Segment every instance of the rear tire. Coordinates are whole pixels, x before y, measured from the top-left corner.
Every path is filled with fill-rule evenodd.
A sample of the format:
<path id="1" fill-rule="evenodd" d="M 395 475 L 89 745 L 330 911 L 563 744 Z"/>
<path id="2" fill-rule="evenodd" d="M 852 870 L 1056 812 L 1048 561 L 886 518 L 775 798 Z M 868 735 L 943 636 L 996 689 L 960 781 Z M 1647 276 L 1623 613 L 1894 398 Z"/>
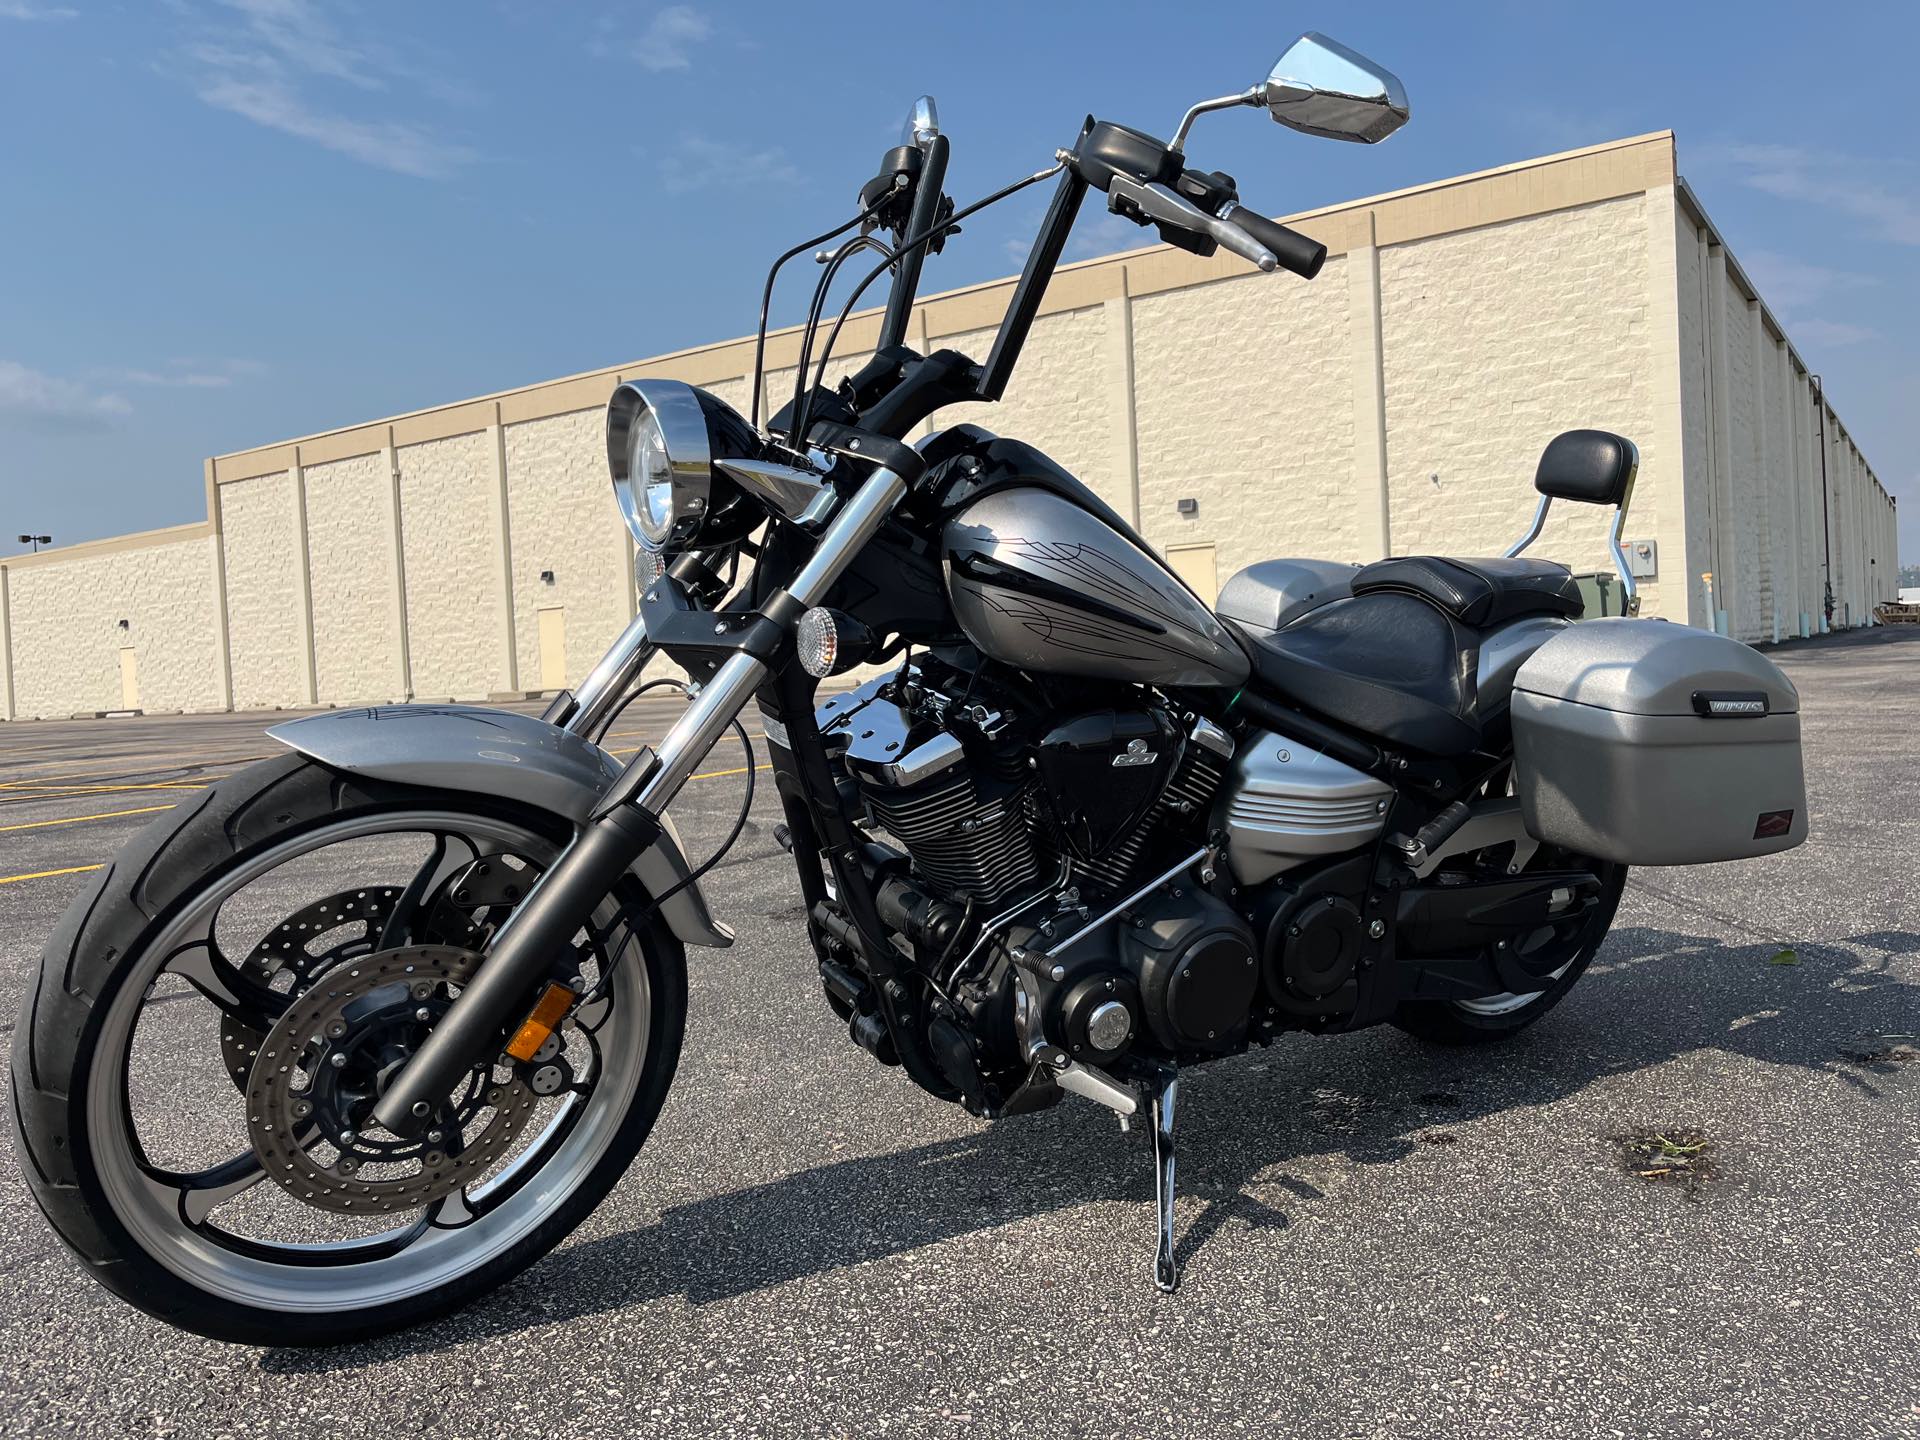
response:
<path id="1" fill-rule="evenodd" d="M 1550 985 L 1531 998 L 1509 997 L 1516 1003 L 1415 1000 L 1402 1003 L 1391 1022 L 1405 1032 L 1428 1042 L 1457 1046 L 1485 1044 L 1505 1040 L 1536 1022 L 1553 1009 L 1586 971 L 1609 932 L 1623 891 L 1627 866 L 1599 864 L 1603 885 L 1599 906 L 1588 918 L 1574 954 Z"/>
<path id="2" fill-rule="evenodd" d="M 185 803 L 134 839 L 75 901 L 50 937 L 11 1052 L 16 1138 L 24 1176 L 42 1212 L 88 1270 L 114 1293 L 155 1317 L 214 1339 L 257 1345 L 338 1344 L 418 1324 L 457 1309 L 500 1285 L 552 1249 L 604 1198 L 646 1141 L 677 1066 L 686 1009 L 685 951 L 657 915 L 615 955 L 621 966 L 644 966 L 630 983 L 646 1021 L 643 1056 L 608 1100 L 628 1107 L 600 1123 L 549 1210 L 530 1210 L 537 1186 L 526 1185 L 525 1217 L 498 1226 L 499 1248 L 471 1269 L 449 1260 L 445 1282 L 378 1303 L 333 1307 L 290 1286 L 286 1306 L 243 1302 L 201 1283 L 136 1238 L 143 1221 L 126 1211 L 125 1186 L 114 1187 L 100 1147 L 121 1143 L 101 1122 L 99 1065 L 124 1065 L 101 1044 L 110 1015 L 125 1015 L 130 985 L 146 993 L 157 971 L 153 951 L 174 923 L 225 876 L 311 832 L 390 812 L 441 811 L 541 836 L 558 852 L 568 828 L 554 817 L 481 797 L 348 777 L 295 755 L 251 766 Z"/>

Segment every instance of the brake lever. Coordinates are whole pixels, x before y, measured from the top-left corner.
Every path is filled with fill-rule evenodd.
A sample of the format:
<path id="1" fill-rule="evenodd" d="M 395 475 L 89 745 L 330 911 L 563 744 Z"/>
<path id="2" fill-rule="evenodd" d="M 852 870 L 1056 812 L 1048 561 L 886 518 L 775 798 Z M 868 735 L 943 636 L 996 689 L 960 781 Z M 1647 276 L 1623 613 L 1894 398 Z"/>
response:
<path id="1" fill-rule="evenodd" d="M 1252 263 L 1263 272 L 1272 272 L 1280 264 L 1275 254 L 1234 223 L 1209 214 L 1164 185 L 1115 174 L 1109 184 L 1109 206 L 1113 209 L 1115 200 L 1126 200 L 1145 218 L 1211 237 L 1218 244 Z"/>

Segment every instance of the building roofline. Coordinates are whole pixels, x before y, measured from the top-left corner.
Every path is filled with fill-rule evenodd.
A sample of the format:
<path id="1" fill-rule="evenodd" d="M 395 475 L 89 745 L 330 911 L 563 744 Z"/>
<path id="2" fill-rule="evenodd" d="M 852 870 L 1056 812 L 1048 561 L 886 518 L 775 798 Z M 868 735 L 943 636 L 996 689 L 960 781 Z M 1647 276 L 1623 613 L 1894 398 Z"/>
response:
<path id="1" fill-rule="evenodd" d="M 1328 244 L 1330 253 L 1342 253 L 1363 239 L 1356 221 L 1375 211 L 1414 212 L 1400 228 L 1411 231 L 1378 237 L 1381 246 L 1556 210 L 1647 187 L 1628 183 L 1663 171 L 1662 183 L 1671 183 L 1674 132 L 1661 130 L 1523 160 L 1291 214 L 1282 218 Z M 382 427 L 413 429 L 426 418 L 447 413 L 460 434 L 528 416 L 509 415 L 513 402 L 543 391 L 562 391 L 646 373 L 663 373 L 682 363 L 752 346 L 751 335 L 703 343 L 617 365 L 596 368 L 213 456 L 212 469 L 219 484 L 322 460 L 294 455 L 293 446 L 315 446 L 329 459 L 343 458 L 329 442 L 353 435 L 363 442 L 355 454 L 371 453 Z M 1042 314 L 1081 307 L 1118 293 L 1118 277 L 1126 264 L 1149 266 L 1161 274 L 1128 290 L 1134 296 L 1227 278 L 1246 271 L 1234 257 L 1203 259 L 1166 244 L 1155 244 L 1060 265 L 1051 284 Z M 1594 178 L 1598 185 L 1525 187 L 1505 206 L 1488 209 L 1476 219 L 1473 205 L 1461 206 L 1454 216 L 1432 203 L 1451 192 L 1522 180 L 1543 169 L 1592 170 L 1630 151 L 1657 146 L 1654 165 Z M 921 297 L 914 307 L 919 314 L 979 308 L 969 303 L 1010 289 L 1017 277 L 1001 276 Z M 795 325 L 768 331 L 768 370 L 784 368 L 782 351 L 796 343 L 805 326 Z M 885 309 L 880 305 L 850 316 L 847 333 L 852 344 L 864 321 L 870 328 Z M 982 326 L 951 321 L 930 333 L 952 334 Z M 397 443 L 418 443 L 417 435 Z"/>

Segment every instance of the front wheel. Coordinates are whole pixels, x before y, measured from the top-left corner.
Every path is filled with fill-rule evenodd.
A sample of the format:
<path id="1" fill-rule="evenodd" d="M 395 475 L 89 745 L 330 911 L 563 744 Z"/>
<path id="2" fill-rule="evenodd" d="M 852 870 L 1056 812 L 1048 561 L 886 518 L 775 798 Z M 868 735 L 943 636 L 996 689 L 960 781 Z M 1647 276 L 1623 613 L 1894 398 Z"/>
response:
<path id="1" fill-rule="evenodd" d="M 489 935 L 567 842 L 567 825 L 546 814 L 482 798 L 347 777 L 295 756 L 230 776 L 137 837 L 75 902 L 52 936 L 13 1046 L 13 1086 L 22 1166 L 39 1206 L 82 1262 L 116 1294 L 163 1320 L 217 1339 L 263 1344 L 333 1344 L 420 1323 L 474 1300 L 551 1250 L 606 1194 L 647 1139 L 675 1070 L 685 1021 L 683 948 L 637 895 L 609 895 L 557 963 L 590 997 L 534 1061 L 479 1064 L 414 1143 L 364 1124 L 380 1087 L 459 993 Z"/>

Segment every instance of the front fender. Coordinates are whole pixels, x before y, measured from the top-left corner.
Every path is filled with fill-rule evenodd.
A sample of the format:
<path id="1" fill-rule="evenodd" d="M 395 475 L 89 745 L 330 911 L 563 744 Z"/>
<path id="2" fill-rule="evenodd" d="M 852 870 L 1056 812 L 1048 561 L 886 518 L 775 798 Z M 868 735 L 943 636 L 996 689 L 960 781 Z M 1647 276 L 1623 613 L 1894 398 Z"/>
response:
<path id="1" fill-rule="evenodd" d="M 445 790 L 502 797 L 562 817 L 577 827 L 584 823 L 598 797 L 621 771 L 620 764 L 593 743 L 531 716 L 485 707 L 454 705 L 398 705 L 329 712 L 285 722 L 266 731 L 272 739 L 330 768 L 375 779 Z M 685 944 L 727 948 L 734 942 L 731 930 L 713 918 L 697 881 L 664 901 L 661 917 Z M 632 865 L 632 872 L 649 894 L 658 896 L 686 879 L 690 869 L 671 818 L 661 815 L 661 838 Z"/>

